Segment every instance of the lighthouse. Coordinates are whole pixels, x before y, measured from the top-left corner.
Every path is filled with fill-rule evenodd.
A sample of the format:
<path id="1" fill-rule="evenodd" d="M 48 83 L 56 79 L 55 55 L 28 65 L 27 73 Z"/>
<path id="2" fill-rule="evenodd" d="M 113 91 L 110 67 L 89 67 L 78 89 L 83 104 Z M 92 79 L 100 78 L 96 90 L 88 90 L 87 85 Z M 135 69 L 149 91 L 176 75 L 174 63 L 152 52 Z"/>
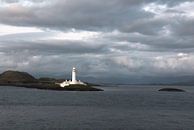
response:
<path id="1" fill-rule="evenodd" d="M 72 84 L 77 84 L 76 75 L 76 73 L 77 71 L 75 67 L 73 67 L 72 72 Z"/>
<path id="2" fill-rule="evenodd" d="M 64 87 L 72 85 L 85 85 L 83 86 L 87 85 L 83 82 L 81 82 L 81 81 L 76 79 L 76 77 L 77 71 L 75 67 L 73 67 L 72 70 L 72 80 L 66 80 L 61 83 L 58 84 L 62 87 Z"/>

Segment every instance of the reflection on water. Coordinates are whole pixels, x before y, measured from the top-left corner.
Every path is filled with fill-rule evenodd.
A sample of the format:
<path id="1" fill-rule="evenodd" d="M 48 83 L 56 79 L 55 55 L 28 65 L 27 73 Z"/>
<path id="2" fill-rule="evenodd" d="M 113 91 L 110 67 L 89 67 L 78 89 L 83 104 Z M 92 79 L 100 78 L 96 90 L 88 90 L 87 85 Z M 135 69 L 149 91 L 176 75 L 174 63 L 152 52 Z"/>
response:
<path id="1" fill-rule="evenodd" d="M 149 129 L 158 130 L 178 130 L 182 129 L 187 130 L 193 130 L 194 126 L 194 88 L 190 87 L 177 87 L 182 88 L 188 92 L 183 93 L 169 92 L 158 92 L 157 90 L 163 86 L 128 86 L 106 87 L 101 87 L 106 91 L 100 92 L 84 92 L 54 91 L 30 89 L 23 88 L 7 87 L 0 86 L 0 129 L 20 130 L 23 129 L 34 129 L 38 130 L 45 129 L 85 129 L 99 130 L 106 129 L 119 129 L 126 130 L 124 129 L 151 130 Z"/>

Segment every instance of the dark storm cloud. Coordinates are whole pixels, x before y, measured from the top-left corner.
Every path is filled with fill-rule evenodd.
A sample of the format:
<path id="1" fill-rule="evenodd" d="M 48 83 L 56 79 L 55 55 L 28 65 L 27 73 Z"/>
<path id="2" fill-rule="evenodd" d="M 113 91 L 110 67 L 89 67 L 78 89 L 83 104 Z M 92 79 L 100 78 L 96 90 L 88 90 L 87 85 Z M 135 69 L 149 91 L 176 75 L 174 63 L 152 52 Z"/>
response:
<path id="1" fill-rule="evenodd" d="M 60 29 L 75 28 L 80 29 L 99 30 L 116 29 L 123 26 L 128 23 L 138 18 L 146 17 L 146 14 L 142 14 L 143 12 L 138 9 L 142 6 L 142 0 L 114 0 L 105 2 L 101 0 L 97 1 L 85 0 L 78 0 L 80 1 L 75 0 L 59 1 L 59 0 L 52 3 L 54 4 L 38 8 L 40 7 L 30 7 L 28 8 L 15 5 L 14 7 L 4 8 L 0 10 L 0 14 L 1 18 L 0 21 L 6 24 L 18 25 L 29 26 L 35 26 L 48 27 Z"/>
<path id="2" fill-rule="evenodd" d="M 193 26 L 194 28 L 194 19 L 191 19 L 187 20 L 183 20 L 179 22 L 172 27 L 173 32 L 177 35 L 180 36 L 192 36 L 190 37 L 194 36 L 194 31 Z"/>
<path id="3" fill-rule="evenodd" d="M 79 1 L 75 0 L 67 0 L 65 1 L 52 1 L 52 4 L 49 4 L 42 7 L 34 6 L 30 7 L 26 7 L 19 5 L 15 5 L 5 8 L 0 8 L 0 20 L 2 23 L 20 26 L 35 26 L 52 28 L 59 29 L 63 29 L 61 30 L 72 28 L 86 30 L 101 30 L 99 31 L 113 30 L 117 29 L 122 31 L 133 32 L 138 32 L 147 35 L 155 35 L 161 30 L 163 26 L 174 23 L 175 21 L 171 19 L 167 18 L 163 18 L 153 19 L 153 14 L 151 14 L 142 10 L 142 6 L 143 6 L 149 3 L 155 2 L 158 4 L 167 4 L 169 7 L 171 4 L 175 5 L 185 1 L 175 1 L 173 0 L 169 1 L 163 0 L 155 1 L 149 0 L 145 1 L 141 0 L 115 0 L 103 2 L 100 0 L 99 1 L 83 0 Z M 193 21 L 189 21 L 182 23 L 189 27 Z M 186 28 L 184 33 L 191 33 L 192 31 L 186 32 Z M 49 2 L 48 0 L 43 2 Z M 181 29 L 179 30 L 181 34 Z M 174 11 L 177 12 L 177 10 Z"/>
<path id="4" fill-rule="evenodd" d="M 24 8 L 17 7 L 17 6 L 13 8 L 12 7 L 4 9 L 1 9 L 0 14 L 1 18 L 1 22 L 8 24 L 17 25 L 34 26 L 49 27 L 56 28 L 60 29 L 73 28 L 83 29 L 112 28 L 117 25 L 121 24 L 120 21 L 123 22 L 128 21 L 129 17 L 126 16 L 128 12 L 129 12 L 127 8 L 123 8 L 121 2 L 119 2 L 115 0 L 110 2 L 111 1 L 109 1 L 104 4 L 103 3 L 105 2 L 99 1 L 91 1 L 87 0 L 81 1 L 76 1 L 72 0 L 74 1 L 58 1 L 51 6 L 47 6 L 42 8 L 35 7 L 29 8 L 22 7 Z M 15 17 L 12 16 L 14 15 Z"/>
<path id="5" fill-rule="evenodd" d="M 106 38 L 118 44 L 114 45 L 111 46 L 118 49 L 119 49 L 122 51 L 126 50 L 130 51 L 131 50 L 148 51 L 153 52 L 151 51 L 158 52 L 167 52 L 165 53 L 172 52 L 190 52 L 194 51 L 194 38 L 191 36 L 180 36 L 172 35 L 174 36 L 167 35 L 169 36 L 157 35 L 152 36 L 150 35 L 144 35 L 137 33 L 127 33 L 117 32 L 115 35 L 114 33 L 112 34 L 104 35 L 104 38 Z"/>
<path id="6" fill-rule="evenodd" d="M 53 3 L 46 6 L 40 7 L 36 6 L 30 7 L 25 7 L 18 5 L 11 6 L 7 8 L 0 9 L 0 14 L 1 18 L 0 21 L 6 24 L 18 25 L 25 26 L 35 26 L 48 27 L 60 29 L 74 28 L 81 29 L 106 29 L 117 29 L 131 23 L 137 21 L 135 20 L 148 17 L 150 15 L 141 11 L 141 6 L 151 2 L 155 2 L 154 0 L 118 0 L 104 1 L 100 0 L 96 1 L 86 0 L 70 0 L 62 1 L 59 0 L 55 1 L 51 1 Z M 177 4 L 182 1 L 173 1 L 175 0 L 167 1 L 163 1 L 161 0 L 156 2 L 158 3 L 172 4 L 171 3 Z M 17 1 L 12 0 L 7 2 L 13 2 L 17 3 Z M 43 2 L 41 1 L 35 1 L 30 0 L 33 2 Z M 45 3 L 50 1 L 44 1 Z M 139 25 L 134 25 L 137 26 Z M 131 27 L 134 28 L 136 27 Z"/>
<path id="7" fill-rule="evenodd" d="M 16 41 L 18 42 L 12 41 L 1 41 L 1 46 L 0 51 L 2 52 L 9 53 L 13 53 L 17 52 L 26 51 L 26 50 L 34 54 L 41 54 L 48 55 L 59 54 L 57 55 L 64 54 L 84 54 L 88 53 L 99 54 L 106 53 L 107 51 L 106 45 L 98 45 L 94 44 L 92 45 L 89 43 L 85 43 L 82 41 L 77 41 L 59 40 L 54 40 L 50 41 L 28 41 Z"/>

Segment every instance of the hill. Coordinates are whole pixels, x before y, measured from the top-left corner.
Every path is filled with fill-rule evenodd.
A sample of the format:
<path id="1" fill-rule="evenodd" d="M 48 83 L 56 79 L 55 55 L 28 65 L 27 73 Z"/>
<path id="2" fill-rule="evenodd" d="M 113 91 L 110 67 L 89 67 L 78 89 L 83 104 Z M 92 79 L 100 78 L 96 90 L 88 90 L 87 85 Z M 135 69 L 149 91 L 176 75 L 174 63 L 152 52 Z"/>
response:
<path id="1" fill-rule="evenodd" d="M 34 83 L 38 82 L 38 80 L 29 74 L 25 72 L 14 71 L 8 70 L 10 71 L 6 71 L 1 74 L 0 75 L 0 83 Z"/>

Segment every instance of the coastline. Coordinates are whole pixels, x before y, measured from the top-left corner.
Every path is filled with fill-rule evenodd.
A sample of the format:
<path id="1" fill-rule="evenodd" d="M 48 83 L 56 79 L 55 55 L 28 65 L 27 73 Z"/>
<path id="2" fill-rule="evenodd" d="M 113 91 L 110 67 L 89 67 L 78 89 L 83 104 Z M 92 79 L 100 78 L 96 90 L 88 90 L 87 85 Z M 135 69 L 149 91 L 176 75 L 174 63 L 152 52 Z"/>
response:
<path id="1" fill-rule="evenodd" d="M 42 83 L 0 83 L 0 86 L 12 86 L 17 87 L 32 88 L 45 90 L 49 90 L 64 91 L 103 91 L 102 89 L 96 88 L 92 86 L 86 85 L 87 86 L 79 85 L 73 85 L 66 87 L 60 87 L 59 85 L 51 83 L 50 84 L 46 83 L 48 84 Z"/>

